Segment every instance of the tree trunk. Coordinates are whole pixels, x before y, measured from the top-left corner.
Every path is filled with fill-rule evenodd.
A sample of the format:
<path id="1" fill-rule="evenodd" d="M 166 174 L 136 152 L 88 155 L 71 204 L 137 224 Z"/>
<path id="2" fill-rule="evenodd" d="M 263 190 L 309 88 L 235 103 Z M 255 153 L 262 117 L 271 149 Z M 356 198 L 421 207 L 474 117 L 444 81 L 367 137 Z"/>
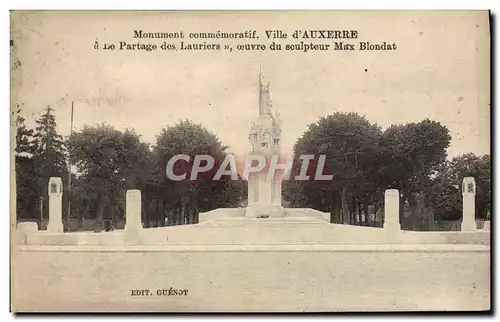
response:
<path id="1" fill-rule="evenodd" d="M 343 187 L 341 191 L 341 195 L 342 213 L 342 223 L 345 224 L 349 224 L 349 213 L 348 209 L 347 192 L 347 188 L 345 187 Z"/>
<path id="2" fill-rule="evenodd" d="M 194 218 L 195 214 L 194 207 L 191 207 L 190 210 L 190 214 L 188 222 L 188 224 L 193 224 L 194 222 Z"/>
<path id="3" fill-rule="evenodd" d="M 417 201 L 415 196 L 412 194 L 408 194 L 408 197 L 407 197 L 410 208 L 410 221 L 412 229 L 413 230 L 422 230 L 423 228 L 423 213 L 419 213 L 423 210 L 420 208 L 424 205 Z"/>
<path id="4" fill-rule="evenodd" d="M 363 203 L 364 216 L 364 225 L 367 226 L 369 225 L 368 221 L 369 213 L 369 205 L 367 199 L 365 199 Z"/>
<path id="5" fill-rule="evenodd" d="M 147 210 L 147 209 L 144 202 L 141 202 L 141 224 L 142 228 L 146 228 L 148 227 L 146 222 Z"/>
<path id="6" fill-rule="evenodd" d="M 413 230 L 417 230 L 421 229 L 421 221 L 417 213 L 418 204 L 416 199 L 414 195 L 410 192 L 404 190 L 403 194 L 408 203 L 410 209 L 410 213 L 407 219 L 408 222 L 406 226 L 410 229 Z"/>
<path id="7" fill-rule="evenodd" d="M 167 216 L 166 211 L 167 213 L 167 209 L 166 202 L 164 201 L 162 201 L 160 205 L 160 223 L 161 227 L 164 227 L 165 225 L 165 217 Z"/>
<path id="8" fill-rule="evenodd" d="M 158 197 L 156 197 L 154 202 L 155 204 L 155 213 L 156 227 L 159 227 L 159 201 Z"/>
<path id="9" fill-rule="evenodd" d="M 341 201 L 339 197 L 340 197 L 338 191 L 333 191 L 332 193 L 332 197 L 331 199 L 332 201 L 330 209 L 330 223 L 341 223 Z"/>
<path id="10" fill-rule="evenodd" d="M 358 225 L 360 224 L 359 219 L 359 208 L 358 203 L 356 199 L 354 199 L 353 202 L 353 211 L 354 209 L 353 216 L 353 223 L 354 225 Z"/>
<path id="11" fill-rule="evenodd" d="M 181 224 L 185 224 L 185 218 L 186 206 L 184 202 L 183 202 L 181 206 L 180 217 L 179 223 Z"/>
<path id="12" fill-rule="evenodd" d="M 111 196 L 111 206 L 110 210 L 111 214 L 111 231 L 112 229 L 113 231 L 116 226 L 116 211 L 115 213 L 116 207 L 115 203 L 116 201 L 114 192 Z"/>
<path id="13" fill-rule="evenodd" d="M 144 216 L 144 228 L 149 228 L 150 226 L 150 212 L 149 210 L 151 207 L 147 207 L 145 202 L 143 203 L 145 211 Z M 149 206 L 149 204 L 147 205 Z"/>
<path id="14" fill-rule="evenodd" d="M 162 199 L 158 198 L 156 201 L 156 214 L 157 212 L 156 219 L 156 226 L 159 227 L 163 227 L 164 225 L 163 217 L 164 207 L 164 202 Z"/>
<path id="15" fill-rule="evenodd" d="M 434 210 L 430 210 L 429 217 L 429 231 L 433 231 L 434 229 L 435 217 Z"/>
<path id="16" fill-rule="evenodd" d="M 104 193 L 101 191 L 98 192 L 97 202 L 96 219 L 95 218 L 94 232 L 101 232 L 102 230 L 103 217 L 104 201 Z"/>
<path id="17" fill-rule="evenodd" d="M 362 213 L 362 209 L 360 201 L 358 200 L 357 204 L 358 212 L 358 225 L 360 225 L 360 227 L 363 223 Z"/>
<path id="18" fill-rule="evenodd" d="M 407 225 L 409 229 L 413 231 L 418 230 L 416 229 L 415 210 L 415 206 L 411 196 L 406 195 L 406 199 L 408 200 L 408 203 L 410 211 L 409 215 L 407 218 Z"/>
<path id="19" fill-rule="evenodd" d="M 350 217 L 350 223 L 351 225 L 355 225 L 356 223 L 356 207 L 355 198 L 354 195 L 351 199 L 351 203 L 352 211 Z"/>
<path id="20" fill-rule="evenodd" d="M 77 222 L 77 227 L 79 230 L 83 229 L 83 219 L 84 215 L 88 213 L 89 209 L 89 203 L 87 203 L 83 212 L 83 213 L 80 211 L 78 211 Z"/>
<path id="21" fill-rule="evenodd" d="M 406 223 L 404 215 L 405 201 L 404 195 L 401 197 L 400 195 L 399 202 L 400 200 L 399 213 L 399 220 L 401 228 L 403 229 L 403 227 L 406 228 Z"/>

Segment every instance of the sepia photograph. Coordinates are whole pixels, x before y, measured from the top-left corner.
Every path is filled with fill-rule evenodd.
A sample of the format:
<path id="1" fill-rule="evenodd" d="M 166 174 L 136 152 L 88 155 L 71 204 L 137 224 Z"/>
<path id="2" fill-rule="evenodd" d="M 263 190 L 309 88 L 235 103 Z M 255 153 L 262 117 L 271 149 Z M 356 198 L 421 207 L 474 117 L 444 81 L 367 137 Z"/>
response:
<path id="1" fill-rule="evenodd" d="M 10 191 L 10 260 L 11 310 L 16 313 L 123 312 L 189 313 L 408 312 L 492 312 L 491 227 L 492 208 L 491 117 L 491 14 L 487 10 L 425 11 L 44 11 L 14 10 L 10 12 Z"/>

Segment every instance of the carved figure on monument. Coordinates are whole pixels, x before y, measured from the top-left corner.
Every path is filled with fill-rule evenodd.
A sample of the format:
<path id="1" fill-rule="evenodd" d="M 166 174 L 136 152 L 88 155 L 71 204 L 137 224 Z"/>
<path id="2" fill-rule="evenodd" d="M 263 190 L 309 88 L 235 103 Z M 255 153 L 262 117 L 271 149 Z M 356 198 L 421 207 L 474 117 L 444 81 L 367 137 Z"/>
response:
<path id="1" fill-rule="evenodd" d="M 282 122 L 280 113 L 277 110 L 274 114 L 273 121 L 273 128 L 275 132 L 275 135 L 279 136 L 280 134 L 281 136 L 281 126 Z"/>
<path id="2" fill-rule="evenodd" d="M 264 129 L 261 134 L 261 145 L 264 149 L 265 148 L 269 147 L 269 131 L 266 129 Z"/>
<path id="3" fill-rule="evenodd" d="M 256 130 L 252 130 L 250 134 L 249 133 L 249 138 L 252 148 L 253 152 L 257 147 L 258 143 L 258 134 Z M 255 123 L 252 124 L 252 129 L 256 128 L 255 127 Z"/>
<path id="4" fill-rule="evenodd" d="M 271 111 L 270 107 L 272 106 L 272 102 L 270 98 L 270 83 L 267 83 L 267 84 L 263 86 L 262 84 L 261 77 L 259 77 L 260 95 L 259 110 L 259 114 L 262 115 L 271 115 Z"/>

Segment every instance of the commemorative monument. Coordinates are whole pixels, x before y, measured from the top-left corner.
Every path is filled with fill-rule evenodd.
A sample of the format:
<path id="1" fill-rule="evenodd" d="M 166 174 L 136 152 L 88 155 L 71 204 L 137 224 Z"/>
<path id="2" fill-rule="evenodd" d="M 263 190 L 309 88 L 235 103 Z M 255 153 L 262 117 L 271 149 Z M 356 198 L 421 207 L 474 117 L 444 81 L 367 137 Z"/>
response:
<path id="1" fill-rule="evenodd" d="M 490 98 L 490 13 L 486 11 L 368 12 L 345 11 L 221 12 L 89 12 L 11 11 L 12 132 L 11 177 L 11 304 L 14 312 L 272 312 L 491 311 L 491 230 L 489 210 Z M 233 160 L 245 153 L 245 170 L 222 168 L 232 151 Z M 220 167 L 213 179 L 207 164 Z M 247 182 L 225 181 L 219 173 Z M 102 230 L 103 219 L 117 224 Z M 470 154 L 478 165 L 467 168 Z M 465 165 L 452 168 L 455 157 Z M 269 66 L 263 78 L 259 65 Z M 296 171 L 300 159 L 300 175 L 290 178 Z M 202 181 L 192 174 L 204 172 Z"/>
<path id="2" fill-rule="evenodd" d="M 489 229 L 476 230 L 474 206 L 475 183 L 472 177 L 463 180 L 463 213 L 462 232 L 424 232 L 402 231 L 399 221 L 399 191 L 392 189 L 385 192 L 384 223 L 382 228 L 330 223 L 330 214 L 312 209 L 283 208 L 281 201 L 281 176 L 269 176 L 266 170 L 248 177 L 248 206 L 244 208 L 221 208 L 200 214 L 198 224 L 144 229 L 142 225 L 141 190 L 129 190 L 126 194 L 126 229 L 100 233 L 62 231 L 62 183 L 60 178 L 49 178 L 49 224 L 46 231 L 37 230 L 36 223 L 19 223 L 16 230 L 14 290 L 18 310 L 39 311 L 107 310 L 120 311 L 294 311 L 319 311 L 483 309 L 489 306 Z M 252 125 L 249 137 L 253 154 L 269 159 L 280 153 L 281 122 L 271 109 L 269 84 L 263 85 L 259 78 L 259 116 Z M 226 287 L 216 297 L 206 297 L 206 289 L 223 275 Z M 162 296 L 171 293 L 187 295 L 183 301 L 196 304 L 186 306 L 179 300 L 165 300 Z M 182 293 L 174 288 L 152 290 L 166 283 L 183 287 Z M 416 290 L 424 286 L 429 295 L 423 297 Z M 154 295 L 147 301 L 138 299 L 138 294 Z M 302 282 L 303 273 L 315 283 Z M 474 288 L 474 295 L 461 291 L 469 289 L 469 285 Z M 363 306 L 356 305 L 361 297 L 365 299 Z M 148 276 L 155 276 L 152 285 Z M 28 267 L 37 267 L 35 272 Z"/>
<path id="3" fill-rule="evenodd" d="M 270 98 L 270 83 L 263 85 L 261 74 L 259 74 L 259 112 L 258 119 L 252 125 L 249 137 L 251 143 L 252 149 L 251 153 L 256 153 L 262 156 L 269 161 L 278 162 L 278 157 L 281 151 L 280 141 L 281 139 L 281 122 L 276 115 L 273 115 L 271 110 L 272 102 Z M 274 175 L 265 171 L 261 171 L 248 178 L 248 206 L 246 209 L 246 217 L 252 218 L 261 216 L 266 217 L 282 217 L 284 213 L 281 201 L 281 176 Z"/>

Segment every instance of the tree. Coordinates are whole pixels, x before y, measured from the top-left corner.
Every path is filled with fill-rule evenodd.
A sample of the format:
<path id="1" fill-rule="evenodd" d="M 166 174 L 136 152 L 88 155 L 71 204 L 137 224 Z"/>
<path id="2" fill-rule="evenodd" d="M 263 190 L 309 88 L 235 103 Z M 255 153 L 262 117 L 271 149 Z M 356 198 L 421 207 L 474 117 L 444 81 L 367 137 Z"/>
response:
<path id="1" fill-rule="evenodd" d="M 103 214 L 105 209 L 109 209 L 113 223 L 117 220 L 115 214 L 117 209 L 123 209 L 119 201 L 123 202 L 126 189 L 141 189 L 145 187 L 148 179 L 150 151 L 148 145 L 140 141 L 140 136 L 133 131 L 128 129 L 123 132 L 119 131 L 108 125 L 103 124 L 94 126 L 85 126 L 81 131 L 73 133 L 68 141 L 68 145 L 72 162 L 75 166 L 79 175 L 75 183 L 75 191 L 84 190 L 89 198 L 78 202 L 95 214 L 95 232 L 101 232 L 103 225 Z"/>
<path id="2" fill-rule="evenodd" d="M 451 161 L 447 162 L 440 167 L 432 181 L 432 186 L 428 193 L 429 197 L 436 212 L 442 220 L 459 220 L 462 216 L 462 196 L 461 185 L 464 177 L 474 177 L 476 184 L 475 209 L 477 218 L 486 218 L 491 206 L 491 161 L 489 155 L 477 156 L 472 153 L 467 153 L 454 157 Z"/>
<path id="3" fill-rule="evenodd" d="M 369 206 L 372 205 L 375 212 L 383 206 L 383 196 L 386 189 L 397 189 L 401 192 L 400 205 L 400 220 L 403 224 L 403 212 L 407 201 L 411 212 L 408 226 L 416 227 L 417 223 L 429 219 L 424 217 L 428 215 L 429 197 L 426 192 L 431 190 L 432 176 L 446 159 L 446 152 L 451 140 L 448 129 L 437 122 L 426 119 L 420 122 L 401 125 L 392 125 L 384 131 L 376 124 L 372 124 L 365 118 L 355 113 L 338 113 L 322 118 L 316 123 L 311 125 L 294 146 L 294 152 L 296 156 L 301 154 L 326 155 L 325 173 L 333 174 L 333 179 L 330 183 L 309 181 L 286 182 L 284 186 L 284 199 L 295 206 L 310 207 L 324 211 L 331 210 L 331 222 L 356 223 L 362 224 L 363 213 L 366 222 L 368 215 Z M 313 175 L 316 166 L 313 162 L 309 174 Z M 291 175 L 298 173 L 298 168 L 294 167 Z"/>
<path id="4" fill-rule="evenodd" d="M 331 222 L 354 223 L 355 210 L 363 208 L 366 219 L 368 204 L 375 190 L 374 156 L 376 156 L 378 139 L 381 134 L 381 128 L 376 124 L 371 124 L 366 118 L 355 113 L 346 113 L 338 112 L 320 119 L 317 123 L 309 125 L 308 129 L 296 143 L 294 147 L 294 155 L 309 154 L 315 155 L 314 162 L 310 163 L 308 174 L 312 179 L 308 181 L 287 182 L 284 191 L 284 199 L 289 202 L 325 211 L 331 211 Z M 326 155 L 324 173 L 333 174 L 333 180 L 329 182 L 313 181 L 319 155 Z M 292 171 L 292 177 L 300 172 L 300 166 L 296 163 Z M 297 193 L 303 194 L 302 198 L 292 195 Z"/>
<path id="5" fill-rule="evenodd" d="M 222 193 L 221 207 L 234 208 L 247 207 L 248 186 L 247 182 L 241 179 L 237 180 L 223 180 L 224 186 Z"/>
<path id="6" fill-rule="evenodd" d="M 227 147 L 220 142 L 219 138 L 200 124 L 186 120 L 163 129 L 157 137 L 154 152 L 156 159 L 155 163 L 158 168 L 158 173 L 161 173 L 159 191 L 156 195 L 161 205 L 160 214 L 167 209 L 174 212 L 171 222 L 175 224 L 192 223 L 197 221 L 196 217 L 199 211 L 206 211 L 221 207 L 234 206 L 241 202 L 246 196 L 245 189 L 241 183 L 230 182 L 227 175 L 216 181 L 212 180 L 216 172 L 226 155 L 225 151 Z M 200 175 L 194 180 L 189 179 L 195 155 L 211 155 L 215 160 L 215 166 L 210 170 Z M 179 161 L 175 163 L 174 174 L 187 173 L 186 178 L 180 181 L 173 181 L 166 177 L 166 169 L 167 163 L 174 155 L 183 154 L 190 156 L 190 162 Z M 177 206 L 180 210 L 176 210 Z"/>
<path id="7" fill-rule="evenodd" d="M 33 161 L 34 146 L 33 145 L 33 130 L 26 127 L 25 120 L 21 115 L 21 106 L 17 103 L 15 116 L 16 118 L 16 137 L 15 160 L 16 186 L 16 213 L 19 218 L 31 218 L 35 210 L 37 193 L 36 184 L 36 176 Z"/>
<path id="8" fill-rule="evenodd" d="M 34 138 L 34 160 L 38 183 L 38 190 L 41 196 L 47 196 L 47 184 L 50 177 L 60 177 L 65 178 L 67 174 L 66 150 L 62 136 L 57 133 L 57 124 L 55 118 L 52 114 L 53 110 L 49 105 L 40 118 L 36 120 L 36 124 Z"/>
<path id="9" fill-rule="evenodd" d="M 44 112 L 36 121 L 33 144 L 33 160 L 34 176 L 36 179 L 36 192 L 37 198 L 43 202 L 47 200 L 48 194 L 47 190 L 48 182 L 50 177 L 61 177 L 63 181 L 66 181 L 68 171 L 66 165 L 66 150 L 62 136 L 57 133 L 57 124 L 53 113 L 53 109 L 48 105 Z M 63 198 L 63 217 L 65 214 L 67 199 Z M 43 207 L 44 212 L 43 217 L 48 217 L 48 207 Z M 64 185 L 65 190 L 68 185 Z"/>
<path id="10" fill-rule="evenodd" d="M 398 189 L 401 193 L 400 204 L 400 222 L 405 226 L 403 213 L 405 203 L 408 202 L 411 212 L 407 229 L 415 226 L 418 220 L 416 211 L 417 205 L 416 196 L 429 189 L 431 182 L 430 177 L 434 172 L 446 159 L 446 150 L 449 146 L 451 139 L 448 129 L 440 123 L 427 119 L 417 123 L 410 123 L 403 125 L 393 125 L 384 131 L 380 141 L 381 155 L 381 170 L 383 181 L 382 185 L 388 188 Z"/>
<path id="11" fill-rule="evenodd" d="M 466 153 L 452 159 L 450 166 L 452 167 L 454 175 L 454 182 L 460 186 L 464 177 L 474 177 L 476 184 L 476 194 L 475 198 L 476 216 L 480 218 L 486 218 L 487 213 L 490 209 L 491 205 L 491 164 L 490 155 L 477 156 L 472 153 Z"/>
<path id="12" fill-rule="evenodd" d="M 304 194 L 304 186 L 298 181 L 293 180 L 291 177 L 290 180 L 283 180 L 282 185 L 283 206 L 286 208 L 297 208 L 306 207 L 308 202 Z"/>
<path id="13" fill-rule="evenodd" d="M 16 147 L 15 149 L 16 155 L 24 157 L 31 158 L 34 152 L 33 139 L 33 130 L 26 127 L 25 122 L 25 118 L 21 116 L 21 107 L 18 103 L 16 113 Z"/>
<path id="14" fill-rule="evenodd" d="M 437 167 L 435 172 L 431 177 L 431 183 L 428 190 L 425 193 L 425 198 L 430 204 L 438 220 L 442 219 L 446 220 L 457 219 L 461 217 L 462 210 L 461 203 L 461 195 L 460 184 L 457 185 L 454 172 L 449 161 L 445 161 L 438 167 Z"/>

